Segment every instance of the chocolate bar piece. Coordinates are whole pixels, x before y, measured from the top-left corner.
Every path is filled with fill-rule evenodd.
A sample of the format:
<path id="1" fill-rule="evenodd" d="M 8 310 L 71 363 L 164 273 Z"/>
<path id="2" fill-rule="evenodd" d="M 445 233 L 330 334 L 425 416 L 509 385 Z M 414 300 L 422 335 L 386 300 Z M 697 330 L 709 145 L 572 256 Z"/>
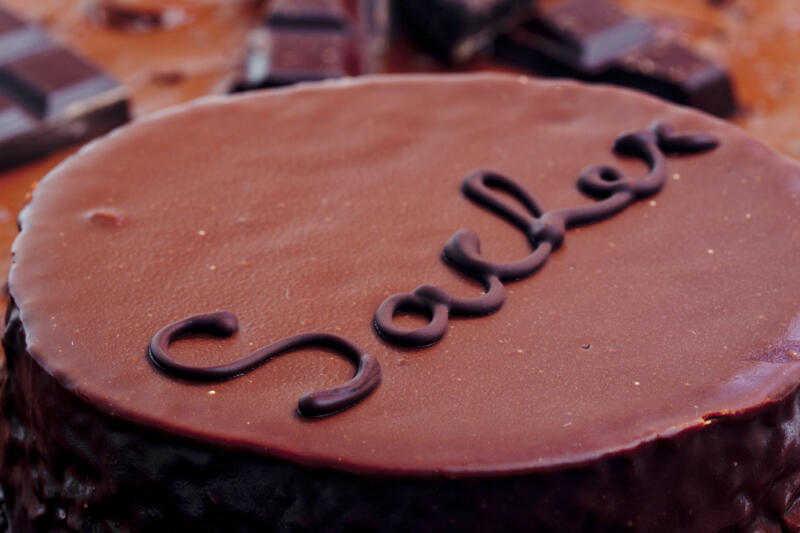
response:
<path id="1" fill-rule="evenodd" d="M 496 35 L 512 27 L 528 14 L 534 0 L 402 0 L 394 2 L 395 13 L 399 26 L 421 47 L 444 62 L 463 62 L 490 43 Z"/>
<path id="2" fill-rule="evenodd" d="M 390 31 L 390 0 L 345 0 L 345 5 L 354 23 L 354 36 L 358 63 L 357 74 L 365 74 L 383 71 L 385 54 L 388 47 Z"/>
<path id="3" fill-rule="evenodd" d="M 88 17 L 96 23 L 119 31 L 142 32 L 152 31 L 165 26 L 163 19 L 164 14 L 161 10 L 145 7 L 133 6 L 108 0 L 96 0 L 88 10 Z"/>
<path id="4" fill-rule="evenodd" d="M 649 22 L 627 15 L 613 4 L 603 0 L 566 0 L 547 9 L 537 9 L 532 19 L 497 39 L 493 50 L 496 58 L 546 76 L 573 77 L 582 81 L 609 83 L 641 90 L 680 104 L 689 105 L 719 116 L 730 116 L 737 108 L 732 82 L 728 73 L 723 67 L 699 54 L 681 43 L 660 38 L 655 35 Z"/>
<path id="5" fill-rule="evenodd" d="M 88 18 L 96 24 L 118 31 L 137 33 L 142 33 L 175 28 L 185 24 L 189 18 L 185 10 L 178 6 L 160 3 L 151 0 L 147 2 L 124 0 L 89 0 L 86 10 Z"/>
<path id="6" fill-rule="evenodd" d="M 314 30 L 338 32 L 346 32 L 349 28 L 349 21 L 348 16 L 341 2 L 334 0 L 273 0 L 265 18 L 266 25 L 272 29 L 303 30 Z"/>
<path id="7" fill-rule="evenodd" d="M 42 29 L 27 22 L 9 11 L 0 7 L 0 66 L 22 54 L 39 50 L 49 45 L 49 39 Z"/>
<path id="8" fill-rule="evenodd" d="M 0 168 L 18 164 L 56 149 L 97 136 L 127 121 L 129 117 L 127 99 L 124 91 L 115 80 L 70 50 L 54 44 L 41 29 L 22 21 L 12 13 L 0 8 L 0 43 L 7 42 L 14 43 L 12 54 L 7 51 L 11 49 L 0 48 L 3 60 L 0 64 Z"/>
<path id="9" fill-rule="evenodd" d="M 36 120 L 27 112 L 21 107 L 4 96 L 0 93 L 0 146 L 6 141 L 22 135 L 28 134 L 35 130 L 36 124 Z"/>
<path id="10" fill-rule="evenodd" d="M 645 91 L 671 101 L 697 108 L 718 116 L 730 116 L 736 111 L 737 105 L 730 76 L 726 70 L 711 60 L 700 55 L 690 48 L 674 41 L 664 40 L 657 40 L 623 55 L 598 81 L 621 85 Z"/>
<path id="11" fill-rule="evenodd" d="M 526 25 L 531 31 L 531 37 L 535 42 L 536 47 L 553 59 L 562 62 L 573 69 L 588 72 L 600 71 L 626 51 L 649 42 L 653 37 L 653 28 L 650 22 L 645 19 L 628 16 L 614 4 L 601 0 L 568 0 L 556 5 L 547 10 L 541 9 L 538 16 L 530 20 Z"/>
<path id="12" fill-rule="evenodd" d="M 232 90 L 238 91 L 287 85 L 303 81 L 312 81 L 358 74 L 358 59 L 352 19 L 341 0 L 278 0 L 270 4 L 265 15 L 263 27 L 257 29 L 250 35 L 244 66 Z"/>
<path id="13" fill-rule="evenodd" d="M 256 30 L 251 36 L 243 73 L 234 90 L 241 91 L 259 88 L 283 86 L 305 81 L 315 81 L 323 79 L 340 77 L 348 75 L 349 39 L 335 32 L 308 32 Z"/>
<path id="14" fill-rule="evenodd" d="M 39 117 L 46 118 L 62 116 L 67 113 L 70 106 L 81 105 L 89 98 L 113 89 L 117 86 L 116 82 L 80 57 L 65 48 L 53 47 L 44 51 L 26 56 L 8 63 L 0 70 L 0 89 Z"/>

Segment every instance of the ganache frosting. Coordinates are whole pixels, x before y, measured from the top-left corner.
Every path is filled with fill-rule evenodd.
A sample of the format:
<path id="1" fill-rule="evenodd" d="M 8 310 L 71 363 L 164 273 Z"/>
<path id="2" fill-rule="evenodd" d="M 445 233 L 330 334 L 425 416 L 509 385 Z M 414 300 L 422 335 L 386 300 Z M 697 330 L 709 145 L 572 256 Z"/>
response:
<path id="1" fill-rule="evenodd" d="M 595 222 L 616 214 L 635 201 L 658 193 L 667 181 L 667 170 L 663 153 L 694 154 L 716 148 L 720 141 L 706 134 L 677 135 L 671 125 L 655 123 L 648 130 L 621 135 L 613 146 L 617 155 L 641 158 L 648 166 L 650 173 L 640 181 L 611 166 L 593 166 L 586 169 L 578 179 L 578 187 L 589 196 L 599 200 L 596 204 L 548 211 L 520 184 L 509 178 L 490 171 L 474 171 L 465 178 L 461 189 L 467 197 L 506 220 L 525 234 L 534 249 L 528 257 L 513 263 L 494 263 L 480 258 L 480 243 L 476 234 L 469 230 L 461 230 L 449 240 L 444 251 L 445 259 L 464 274 L 481 281 L 488 291 L 481 296 L 469 299 L 454 297 L 438 286 L 422 285 L 412 293 L 393 295 L 382 303 L 375 315 L 375 327 L 389 342 L 414 346 L 431 345 L 441 340 L 447 330 L 449 315 L 483 315 L 495 312 L 504 304 L 506 295 L 502 281 L 522 279 L 536 273 L 563 241 L 566 229 Z M 148 354 L 157 368 L 171 375 L 193 381 L 215 381 L 238 377 L 263 364 L 276 355 L 308 346 L 320 346 L 338 350 L 357 364 L 357 373 L 349 382 L 336 388 L 308 393 L 298 402 L 298 413 L 305 416 L 322 416 L 335 413 L 351 406 L 363 399 L 380 383 L 380 367 L 377 360 L 343 337 L 324 333 L 300 334 L 274 342 L 232 363 L 210 367 L 197 367 L 176 362 L 169 352 L 169 345 L 182 336 L 193 334 L 207 334 L 218 337 L 229 337 L 239 329 L 235 314 L 225 311 L 191 316 L 162 328 L 152 339 Z M 394 315 L 401 310 L 427 313 L 431 320 L 428 324 L 415 329 L 399 328 L 393 322 Z M 518 201 L 527 212 L 520 211 L 492 190 L 503 191 Z"/>
<path id="2" fill-rule="evenodd" d="M 79 153 L 43 180 L 22 215 L 9 284 L 31 359 L 68 392 L 116 419 L 222 447 L 343 471 L 431 477 L 503 476 L 584 464 L 741 413 L 755 412 L 793 392 L 800 381 L 800 362 L 792 354 L 800 339 L 800 232 L 800 168 L 727 123 L 624 91 L 495 75 L 378 78 L 210 100 L 136 122 Z M 382 302 L 423 282 L 460 298 L 484 298 L 483 270 L 461 270 L 457 251 L 483 265 L 508 265 L 561 241 L 557 213 L 568 235 L 536 273 L 523 281 L 497 275 L 506 298 L 500 310 L 464 321 L 447 310 L 446 339 L 421 349 L 399 345 L 377 332 L 373 319 Z M 335 416 L 292 416 L 304 394 L 338 389 L 358 375 L 359 354 L 370 354 L 380 366 L 380 383 L 361 401 L 322 410 Z M 154 333 L 182 318 L 225 311 L 236 314 L 239 330 L 221 338 L 205 327 L 160 337 L 161 368 L 145 354 Z M 549 209 L 567 206 L 588 214 L 622 203 L 626 212 L 594 224 Z M 426 306 L 418 313 L 400 310 L 391 323 L 411 332 L 430 323 Z M 358 349 L 328 343 L 273 345 L 277 341 L 322 333 L 346 340 Z M 644 193 L 654 173 L 668 184 L 639 202 L 631 185 Z M 195 369 L 229 369 L 200 381 L 180 371 L 180 365 Z M 711 137 L 720 140 L 715 150 L 680 158 L 690 148 L 710 148 Z M 602 195 L 574 182 L 580 176 L 608 191 Z M 639 132 L 610 152 L 614 140 L 624 131 Z M 470 246 L 467 229 L 480 238 L 480 251 Z M 454 233 L 461 237 L 446 247 L 444 262 L 437 256 Z M 644 131 L 654 120 L 674 127 Z M 365 392 L 376 374 L 363 372 Z M 501 212 L 480 201 L 498 200 Z"/>
<path id="3" fill-rule="evenodd" d="M 499 263 L 486 260 L 480 256 L 480 242 L 476 233 L 470 230 L 461 230 L 448 241 L 444 250 L 444 260 L 463 274 L 480 281 L 487 290 L 482 296 L 468 299 L 456 297 L 438 286 L 422 285 L 410 293 L 396 294 L 386 299 L 376 311 L 375 326 L 380 334 L 393 343 L 418 347 L 437 343 L 446 334 L 450 315 L 473 316 L 494 313 L 501 308 L 507 295 L 502 282 L 522 279 L 530 276 L 541 268 L 554 250 L 562 244 L 567 229 L 596 222 L 618 213 L 637 200 L 654 195 L 666 184 L 667 170 L 663 154 L 695 154 L 715 148 L 720 144 L 715 137 L 704 134 L 677 135 L 671 125 L 655 123 L 649 130 L 620 135 L 613 146 L 617 155 L 639 158 L 648 165 L 650 173 L 641 180 L 633 179 L 617 168 L 609 166 L 593 166 L 586 169 L 578 179 L 578 187 L 588 196 L 600 200 L 595 204 L 545 211 L 535 196 L 513 179 L 491 171 L 474 171 L 463 181 L 462 190 L 466 196 L 482 207 L 496 214 L 524 233 L 534 250 L 526 257 L 512 263 Z M 398 327 L 392 321 L 399 310 L 424 314 L 429 318 L 429 323 L 414 329 Z M 515 199 L 525 210 L 520 210 L 493 190 L 501 191 Z"/>

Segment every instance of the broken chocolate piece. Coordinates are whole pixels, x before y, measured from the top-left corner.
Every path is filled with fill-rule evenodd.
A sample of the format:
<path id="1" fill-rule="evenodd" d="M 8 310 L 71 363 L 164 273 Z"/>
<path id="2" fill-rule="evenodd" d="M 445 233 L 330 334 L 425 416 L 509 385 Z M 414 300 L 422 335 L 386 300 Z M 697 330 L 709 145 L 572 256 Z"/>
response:
<path id="1" fill-rule="evenodd" d="M 155 29 L 161 26 L 161 12 L 143 9 L 139 10 L 126 6 L 113 4 L 105 2 L 99 2 L 90 13 L 93 20 L 110 28 L 127 31 L 141 32 Z"/>
<path id="2" fill-rule="evenodd" d="M 265 25 L 273 29 L 296 29 L 344 32 L 348 30 L 349 22 L 348 16 L 340 2 L 335 0 L 273 0 L 265 18 Z"/>
<path id="3" fill-rule="evenodd" d="M 388 37 L 389 21 L 390 17 L 389 12 L 389 0 L 345 0 L 345 5 L 353 19 L 357 20 L 357 25 L 363 33 L 371 35 L 380 35 L 385 38 Z"/>
<path id="4" fill-rule="evenodd" d="M 45 32 L 39 27 L 29 24 L 18 16 L 0 6 L 0 66 L 22 54 L 40 50 L 49 45 L 49 39 Z"/>
<path id="5" fill-rule="evenodd" d="M 401 27 L 420 46 L 433 55 L 446 62 L 461 62 L 468 59 L 491 42 L 497 34 L 510 28 L 521 19 L 527 16 L 533 0 L 402 0 L 394 3 L 395 14 Z"/>
<path id="6" fill-rule="evenodd" d="M 358 61 L 357 74 L 365 74 L 379 72 L 383 69 L 384 58 L 388 45 L 390 30 L 390 15 L 389 0 L 345 0 L 345 4 L 354 22 L 354 36 Z"/>
<path id="7" fill-rule="evenodd" d="M 36 122 L 34 118 L 21 107 L 0 94 L 0 145 L 7 140 L 30 132 L 35 129 Z"/>
<path id="8" fill-rule="evenodd" d="M 573 69 L 589 72 L 600 70 L 626 51 L 649 42 L 653 37 L 653 28 L 650 22 L 641 18 L 628 16 L 614 4 L 601 0 L 568 0 L 540 13 L 526 24 L 532 31 L 531 35 L 539 49 L 551 58 L 563 62 Z"/>
<path id="9" fill-rule="evenodd" d="M 250 36 L 244 65 L 234 85 L 233 91 L 241 91 L 259 88 L 282 86 L 304 81 L 313 81 L 350 75 L 358 73 L 358 64 L 351 18 L 340 0 L 280 0 L 269 5 L 264 20 L 264 26 L 253 31 Z"/>
<path id="10" fill-rule="evenodd" d="M 242 75 L 234 90 L 241 91 L 259 88 L 283 86 L 304 81 L 314 81 L 348 75 L 349 39 L 336 33 L 321 32 L 272 31 L 261 29 L 251 33 L 248 52 Z"/>
<path id="11" fill-rule="evenodd" d="M 87 99 L 117 87 L 115 81 L 82 58 L 64 48 L 54 47 L 44 51 L 7 63 L 0 71 L 0 90 L 21 104 L 37 116 L 44 118 L 55 117 L 65 113 L 71 105 L 80 105 Z"/>
<path id="12" fill-rule="evenodd" d="M 716 63 L 698 54 L 693 50 L 677 42 L 664 40 L 659 40 L 633 50 L 621 57 L 610 70 L 605 73 L 600 81 L 638 89 L 677 103 L 694 107 L 719 116 L 731 116 L 736 110 L 736 101 L 730 76 L 726 70 Z"/>
<path id="13" fill-rule="evenodd" d="M 736 111 L 737 106 L 731 79 L 727 71 L 720 65 L 678 42 L 657 37 L 648 22 L 627 15 L 614 5 L 604 0 L 566 0 L 547 9 L 536 10 L 532 19 L 497 39 L 493 50 L 496 58 L 546 76 L 572 77 L 583 81 L 608 83 L 637 89 L 677 103 L 694 107 L 719 116 L 729 116 Z"/>
<path id="14" fill-rule="evenodd" d="M 53 44 L 40 28 L 27 23 L 12 13 L 0 8 L 0 43 L 12 43 L 8 48 L 0 47 L 0 142 L 0 168 L 18 164 L 56 149 L 97 136 L 127 121 L 129 117 L 127 101 L 124 91 L 115 80 L 86 60 L 67 49 Z"/>
<path id="15" fill-rule="evenodd" d="M 155 1 L 146 2 L 125 0 L 92 0 L 87 9 L 87 16 L 95 23 L 115 30 L 136 33 L 141 33 L 178 27 L 186 23 L 188 18 L 187 14 L 182 8 L 175 6 L 167 6 Z"/>
<path id="16" fill-rule="evenodd" d="M 269 4 L 264 17 L 263 26 L 253 31 L 249 37 L 243 65 L 233 83 L 233 92 L 260 88 L 282 86 L 304 81 L 312 81 L 381 71 L 389 34 L 389 15 L 388 0 L 277 0 Z"/>

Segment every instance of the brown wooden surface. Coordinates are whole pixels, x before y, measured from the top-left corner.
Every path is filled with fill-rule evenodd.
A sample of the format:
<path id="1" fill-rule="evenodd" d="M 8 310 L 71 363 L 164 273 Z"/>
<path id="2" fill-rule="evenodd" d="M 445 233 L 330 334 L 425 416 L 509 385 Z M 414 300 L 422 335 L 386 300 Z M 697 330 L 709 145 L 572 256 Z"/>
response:
<path id="1" fill-rule="evenodd" d="M 248 30 L 258 23 L 258 2 L 245 0 L 124 0 L 127 5 L 168 6 L 179 15 L 174 28 L 138 33 L 105 27 L 92 18 L 94 2 L 83 0 L 0 0 L 0 4 L 11 7 L 46 26 L 56 38 L 81 51 L 117 76 L 131 93 L 134 114 L 138 116 L 204 95 L 223 92 L 238 62 Z M 619 0 L 629 10 L 656 19 L 661 30 L 693 43 L 698 49 L 730 66 L 744 110 L 733 121 L 785 154 L 800 160 L 800 32 L 800 3 L 796 0 L 731 0 L 715 3 L 705 0 Z M 16 232 L 16 216 L 37 181 L 74 150 L 74 148 L 0 174 L 0 249 L 8 250 Z M 394 39 L 387 61 L 387 70 L 394 72 L 439 70 L 439 66 L 402 40 Z M 484 57 L 458 68 L 462 70 L 503 69 Z M 6 251 L 0 254 L 0 277 L 5 278 L 11 259 Z"/>

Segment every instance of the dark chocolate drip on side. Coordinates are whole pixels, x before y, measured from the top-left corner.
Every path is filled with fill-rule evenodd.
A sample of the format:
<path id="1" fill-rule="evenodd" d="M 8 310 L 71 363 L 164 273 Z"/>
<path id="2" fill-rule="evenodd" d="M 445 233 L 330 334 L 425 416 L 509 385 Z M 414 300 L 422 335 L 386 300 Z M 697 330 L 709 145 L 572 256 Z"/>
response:
<path id="1" fill-rule="evenodd" d="M 598 203 L 546 211 L 532 194 L 514 180 L 491 171 L 481 170 L 470 173 L 462 183 L 462 192 L 472 201 L 495 214 L 525 234 L 533 250 L 526 258 L 510 263 L 497 263 L 480 257 L 480 240 L 472 230 L 460 230 L 445 245 L 444 258 L 449 265 L 482 284 L 486 293 L 471 299 L 459 298 L 436 286 L 422 285 L 412 292 L 392 295 L 379 306 L 373 323 L 379 334 L 390 343 L 415 347 L 431 345 L 442 339 L 448 328 L 449 317 L 454 315 L 477 316 L 494 313 L 505 303 L 506 292 L 502 282 L 522 279 L 533 275 L 562 243 L 567 229 L 600 221 L 621 212 L 635 201 L 658 193 L 664 186 L 667 176 L 665 155 L 701 153 L 716 148 L 720 142 L 707 134 L 677 134 L 671 125 L 656 123 L 646 130 L 622 135 L 615 142 L 613 150 L 618 156 L 637 158 L 647 164 L 649 171 L 645 178 L 635 179 L 613 166 L 591 166 L 582 172 L 578 181 L 579 189 Z M 429 323 L 413 329 L 401 328 L 394 323 L 394 316 L 399 312 L 409 312 L 427 317 Z M 522 209 L 507 200 L 507 196 L 514 198 Z"/>
<path id="2" fill-rule="evenodd" d="M 261 348 L 231 363 L 208 367 L 197 367 L 177 362 L 170 354 L 169 345 L 182 337 L 195 334 L 204 334 L 227 339 L 239 330 L 236 315 L 227 311 L 220 311 L 211 313 L 194 315 L 168 325 L 155 334 L 148 349 L 148 356 L 157 369 L 172 376 L 192 381 L 223 381 L 243 375 L 260 366 L 276 356 L 303 348 L 320 347 L 331 350 L 347 358 L 356 365 L 357 371 L 353 378 L 341 386 L 307 393 L 301 397 L 298 403 L 298 411 L 302 416 L 311 417 L 326 416 L 351 407 L 366 397 L 381 383 L 381 368 L 376 359 L 345 338 L 336 335 L 321 333 L 300 334 L 284 338 Z"/>

